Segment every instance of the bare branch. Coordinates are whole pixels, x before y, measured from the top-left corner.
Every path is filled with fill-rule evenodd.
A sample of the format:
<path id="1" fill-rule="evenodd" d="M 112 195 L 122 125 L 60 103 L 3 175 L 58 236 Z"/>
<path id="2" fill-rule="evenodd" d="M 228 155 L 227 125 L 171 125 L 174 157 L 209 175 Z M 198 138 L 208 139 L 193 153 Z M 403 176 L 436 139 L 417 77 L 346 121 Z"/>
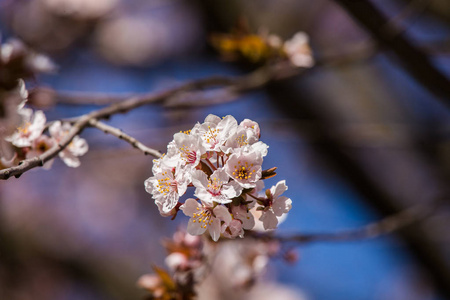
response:
<path id="1" fill-rule="evenodd" d="M 114 135 L 114 136 L 127 142 L 137 149 L 141 151 L 146 155 L 150 155 L 156 158 L 160 158 L 163 154 L 156 150 L 148 147 L 143 144 L 136 139 L 124 133 L 119 129 L 106 124 L 101 122 L 96 119 L 91 119 L 89 123 L 90 126 L 97 128 L 105 133 Z"/>
<path id="2" fill-rule="evenodd" d="M 121 113 L 125 113 L 131 110 L 147 104 L 161 103 L 170 98 L 180 93 L 214 87 L 229 87 L 234 93 L 239 93 L 261 87 L 268 83 L 269 81 L 282 78 L 287 71 L 290 77 L 301 71 L 287 64 L 277 64 L 263 67 L 245 75 L 236 77 L 228 77 L 220 76 L 190 81 L 174 88 L 159 92 L 141 95 L 130 98 L 121 102 L 112 104 L 99 110 L 95 110 L 87 114 L 71 119 L 74 123 L 70 132 L 66 134 L 60 143 L 39 156 L 21 161 L 19 165 L 6 169 L 0 170 L 0 179 L 5 180 L 13 176 L 18 177 L 23 173 L 29 170 L 43 165 L 63 150 L 72 140 L 77 135 L 86 127 L 91 125 L 91 120 L 96 120 L 105 119 L 115 114 Z"/>
<path id="3" fill-rule="evenodd" d="M 138 95 L 136 93 L 118 94 L 96 93 L 87 92 L 67 91 L 57 91 L 57 100 L 58 104 L 75 105 L 99 105 L 97 106 L 108 105 L 120 102 L 127 99 Z"/>
<path id="4" fill-rule="evenodd" d="M 282 242 L 293 242 L 299 244 L 303 244 L 317 242 L 347 242 L 356 241 L 374 238 L 394 232 L 402 229 L 417 222 L 421 221 L 431 216 L 436 210 L 439 205 L 435 202 L 430 203 L 420 204 L 385 218 L 377 222 L 369 224 L 360 228 L 330 233 L 299 234 L 286 236 L 281 236 L 266 234 L 253 234 L 254 237 L 263 239 L 276 240 Z"/>
<path id="5" fill-rule="evenodd" d="M 72 129 L 58 145 L 39 156 L 21 161 L 18 166 L 13 167 L 0 170 L 0 179 L 5 180 L 13 176 L 18 177 L 23 173 L 36 167 L 42 166 L 61 152 L 72 140 L 77 135 L 86 127 L 95 125 L 91 124 L 91 120 L 97 120 L 109 118 L 111 116 L 120 113 L 124 113 L 144 105 L 160 103 L 165 103 L 170 107 L 174 107 L 179 108 L 206 105 L 218 104 L 217 102 L 207 98 L 205 99 L 186 101 L 180 101 L 180 97 L 176 97 L 182 93 L 195 92 L 208 88 L 222 87 L 223 101 L 228 101 L 229 97 L 237 96 L 238 94 L 265 86 L 270 81 L 282 79 L 294 76 L 299 74 L 307 69 L 296 68 L 287 62 L 281 62 L 276 64 L 264 66 L 252 72 L 242 76 L 233 77 L 229 76 L 215 76 L 191 81 L 163 91 L 152 93 L 137 95 L 121 101 L 117 96 L 110 100 L 114 103 L 106 107 L 96 110 L 84 115 L 66 120 L 73 124 Z M 93 100 L 102 103 L 107 103 L 108 99 L 105 95 L 96 95 Z M 373 54 L 373 47 L 363 48 L 364 56 Z M 86 103 L 86 98 L 90 95 L 86 94 L 81 99 Z M 325 65 L 327 61 L 326 58 L 323 62 L 319 62 L 318 65 Z M 343 54 L 344 60 L 349 54 Z M 75 99 L 71 99 L 72 103 L 75 103 Z M 47 130 L 51 121 L 46 127 Z"/>

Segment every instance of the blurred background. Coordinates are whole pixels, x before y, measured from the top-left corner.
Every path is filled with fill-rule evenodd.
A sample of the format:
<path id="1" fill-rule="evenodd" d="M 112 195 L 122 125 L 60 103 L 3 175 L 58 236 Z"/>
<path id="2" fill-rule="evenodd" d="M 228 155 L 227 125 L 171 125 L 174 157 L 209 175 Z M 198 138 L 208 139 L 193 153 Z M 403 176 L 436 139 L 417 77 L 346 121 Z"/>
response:
<path id="1" fill-rule="evenodd" d="M 121 95 L 162 90 L 189 80 L 216 75 L 240 75 L 258 67 L 247 62 L 224 62 L 207 41 L 213 32 L 230 32 L 243 18 L 253 32 L 263 29 L 287 39 L 300 30 L 309 34 L 317 65 L 293 78 L 275 82 L 223 104 L 193 108 L 170 108 L 162 106 L 146 106 L 126 114 L 113 116 L 109 122 L 149 146 L 163 152 L 175 132 L 188 129 L 211 113 L 221 116 L 232 114 L 239 122 L 245 118 L 257 121 L 261 128 L 261 140 L 270 146 L 263 168 L 278 167 L 278 177 L 267 180 L 266 187 L 286 178 L 294 208 L 279 229 L 281 233 L 328 232 L 361 226 L 420 202 L 426 202 L 448 195 L 450 162 L 450 3 L 446 0 L 380 0 L 374 1 L 314 0 L 227 0 L 205 1 L 161 0 L 1 0 L 0 5 L 0 25 L 3 42 L 12 37 L 21 38 L 28 46 L 49 56 L 59 66 L 56 73 L 35 78 L 27 83 L 27 88 L 42 86 L 63 92 L 89 92 Z M 144 293 L 135 286 L 139 275 L 151 272 L 151 264 L 162 266 L 165 254 L 161 239 L 172 235 L 177 227 L 187 224 L 187 218 L 181 215 L 174 221 L 161 217 L 151 197 L 144 189 L 144 180 L 151 176 L 152 159 L 122 141 L 93 129 L 86 129 L 81 136 L 89 142 L 90 151 L 82 157 L 80 168 L 72 169 L 57 160 L 50 171 L 36 169 L 0 184 L 0 299 L 71 299 L 141 299 Z M 300 260 L 292 265 L 276 260 L 272 262 L 268 276 L 293 291 L 301 299 L 394 299 L 407 300 L 450 299 L 450 213 L 447 205 L 431 218 L 396 234 L 374 240 L 346 243 L 320 243 L 298 247 Z M 31 104 L 45 111 L 48 120 L 77 116 L 99 107 L 55 100 L 44 93 Z"/>

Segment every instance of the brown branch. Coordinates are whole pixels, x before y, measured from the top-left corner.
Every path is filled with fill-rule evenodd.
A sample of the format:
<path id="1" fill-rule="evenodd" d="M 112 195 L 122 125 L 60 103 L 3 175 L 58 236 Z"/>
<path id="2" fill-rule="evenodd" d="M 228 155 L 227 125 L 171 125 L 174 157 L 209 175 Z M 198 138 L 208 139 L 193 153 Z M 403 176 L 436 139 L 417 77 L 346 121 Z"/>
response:
<path id="1" fill-rule="evenodd" d="M 436 68 L 427 56 L 418 47 L 414 45 L 400 28 L 388 20 L 376 6 L 367 0 L 334 0 L 344 9 L 372 35 L 381 45 L 386 47 L 394 52 L 399 60 L 414 79 L 436 96 L 446 105 L 450 106 L 450 80 Z M 382 25 L 389 24 L 386 26 Z"/>
<path id="2" fill-rule="evenodd" d="M 106 124 L 101 122 L 96 119 L 91 119 L 89 123 L 90 126 L 97 128 L 105 133 L 110 134 L 129 143 L 135 148 L 141 151 L 146 155 L 150 155 L 156 158 L 160 158 L 163 154 L 156 150 L 148 147 L 143 144 L 136 139 L 126 134 L 119 129 Z"/>
<path id="3" fill-rule="evenodd" d="M 431 4 L 429 0 L 412 0 L 406 4 L 397 15 L 393 16 L 387 23 L 383 25 L 384 29 L 389 31 L 391 26 L 401 26 L 400 24 L 408 19 L 418 16 L 424 12 L 429 6 Z M 401 32 L 407 31 L 407 28 L 401 28 Z"/>
<path id="4" fill-rule="evenodd" d="M 271 81 L 295 76 L 303 72 L 305 69 L 293 67 L 290 63 L 286 62 L 264 66 L 246 75 L 234 77 L 219 76 L 202 79 L 194 80 L 164 91 L 153 93 L 138 95 L 110 105 L 101 109 L 96 110 L 84 115 L 66 120 L 73 124 L 71 131 L 67 134 L 59 144 L 41 155 L 33 158 L 21 161 L 18 166 L 13 167 L 0 170 L 0 179 L 5 180 L 13 176 L 17 178 L 23 173 L 36 167 L 43 166 L 45 163 L 53 158 L 69 144 L 75 136 L 79 134 L 85 127 L 92 126 L 91 120 L 95 120 L 106 119 L 115 114 L 121 113 L 125 113 L 131 110 L 147 104 L 165 103 L 170 107 L 174 107 L 179 108 L 222 103 L 208 99 L 203 99 L 192 101 L 180 101 L 176 98 L 179 94 L 188 92 L 201 90 L 207 88 L 222 87 L 222 94 L 225 96 L 223 101 L 227 101 L 227 96 L 235 96 L 240 93 L 262 87 Z M 326 65 L 328 60 L 331 61 L 338 59 L 348 60 L 348 54 L 341 55 L 321 61 L 316 65 Z M 370 47 L 363 48 L 364 56 L 372 55 L 376 49 Z M 104 95 L 92 96 L 99 101 L 105 103 L 106 99 Z M 112 102 L 119 101 L 117 95 Z M 83 97 L 85 103 L 86 98 L 89 94 L 85 94 Z M 50 126 L 48 123 L 46 129 Z"/>
<path id="5" fill-rule="evenodd" d="M 124 113 L 141 106 L 149 104 L 160 103 L 180 93 L 207 88 L 222 86 L 231 88 L 233 92 L 238 93 L 254 89 L 263 86 L 272 80 L 278 79 L 283 73 L 287 71 L 291 72 L 290 77 L 298 73 L 291 70 L 298 70 L 289 65 L 283 64 L 262 67 L 246 75 L 235 77 L 228 77 L 220 76 L 190 81 L 174 88 L 159 92 L 136 96 L 118 103 L 91 112 L 73 119 L 74 123 L 70 131 L 64 137 L 59 144 L 39 156 L 21 161 L 18 166 L 0 170 L 0 179 L 5 180 L 13 176 L 18 177 L 23 173 L 36 167 L 42 166 L 48 161 L 54 157 L 68 145 L 76 135 L 80 134 L 84 128 L 90 126 L 91 120 L 96 120 L 105 119 L 115 114 Z"/>
<path id="6" fill-rule="evenodd" d="M 100 106 L 104 105 L 108 105 L 120 102 L 126 99 L 137 96 L 137 93 L 118 94 L 96 93 L 87 92 L 69 91 L 57 91 L 57 96 L 56 94 L 58 104 L 75 105 L 96 105 Z"/>
<path id="7" fill-rule="evenodd" d="M 293 242 L 299 244 L 303 244 L 317 242 L 348 242 L 376 238 L 402 229 L 408 226 L 423 220 L 433 215 L 439 205 L 437 202 L 433 202 L 414 206 L 398 213 L 385 218 L 381 220 L 359 228 L 329 233 L 297 234 L 296 235 L 282 236 L 267 234 L 253 234 L 254 237 L 263 239 L 276 240 L 282 242 Z"/>

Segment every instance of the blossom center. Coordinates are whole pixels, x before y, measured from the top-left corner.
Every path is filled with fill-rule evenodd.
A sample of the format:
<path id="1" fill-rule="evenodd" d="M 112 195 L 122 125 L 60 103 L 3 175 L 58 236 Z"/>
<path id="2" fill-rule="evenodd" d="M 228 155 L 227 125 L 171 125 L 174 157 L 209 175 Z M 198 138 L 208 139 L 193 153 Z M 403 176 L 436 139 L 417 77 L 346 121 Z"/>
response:
<path id="1" fill-rule="evenodd" d="M 216 144 L 220 143 L 219 142 L 217 137 L 219 133 L 220 130 L 215 128 L 210 128 L 212 127 L 208 126 L 208 130 L 203 136 L 208 144 L 211 144 L 211 148 L 214 148 Z"/>
<path id="2" fill-rule="evenodd" d="M 236 138 L 236 141 L 239 147 L 242 147 L 248 145 L 248 141 L 247 137 L 243 134 L 242 135 Z"/>
<path id="3" fill-rule="evenodd" d="M 31 124 L 30 122 L 26 122 L 23 126 L 18 127 L 17 130 L 23 135 L 28 136 L 31 132 L 30 133 L 29 128 Z"/>
<path id="4" fill-rule="evenodd" d="M 163 178 L 156 180 L 158 181 L 157 186 L 157 190 L 164 195 L 166 195 L 172 191 L 177 191 L 177 183 L 174 179 L 169 177 L 167 170 L 160 175 L 164 177 Z"/>
<path id="5" fill-rule="evenodd" d="M 39 143 L 36 148 L 41 152 L 45 152 L 50 148 L 48 144 L 43 141 Z"/>
<path id="6" fill-rule="evenodd" d="M 218 180 L 217 178 L 213 178 L 211 182 L 211 180 L 210 178 L 208 185 L 207 184 L 208 192 L 214 196 L 216 196 L 221 195 L 222 181 Z"/>
<path id="7" fill-rule="evenodd" d="M 194 164 L 197 160 L 197 155 L 196 151 L 193 150 L 188 148 L 186 145 L 182 145 L 184 146 L 180 148 L 181 156 L 181 157 L 186 163 L 190 164 Z"/>
<path id="8" fill-rule="evenodd" d="M 232 174 L 235 178 L 243 180 L 247 180 L 250 179 L 254 172 L 254 170 L 252 170 L 253 164 L 250 164 L 249 166 L 248 162 L 241 164 L 241 161 L 238 161 L 238 164 L 234 166 L 234 170 Z"/>
<path id="9" fill-rule="evenodd" d="M 207 228 L 207 226 L 211 225 L 213 221 L 212 211 L 204 207 L 201 211 L 200 207 L 197 207 L 198 213 L 193 213 L 192 220 L 193 223 L 197 223 L 198 222 L 202 228 Z"/>

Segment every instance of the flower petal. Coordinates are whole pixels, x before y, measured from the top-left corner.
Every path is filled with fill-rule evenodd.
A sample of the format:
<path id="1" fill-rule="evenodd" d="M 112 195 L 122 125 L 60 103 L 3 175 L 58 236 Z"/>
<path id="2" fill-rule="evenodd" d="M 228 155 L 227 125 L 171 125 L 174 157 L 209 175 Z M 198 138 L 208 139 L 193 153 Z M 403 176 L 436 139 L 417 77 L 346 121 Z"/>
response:
<path id="1" fill-rule="evenodd" d="M 188 233 L 192 235 L 199 235 L 203 234 L 206 230 L 206 227 L 203 226 L 202 223 L 197 222 L 191 218 L 188 223 L 187 230 Z"/>
<path id="2" fill-rule="evenodd" d="M 292 201 L 291 199 L 284 196 L 281 196 L 275 200 L 272 206 L 275 215 L 280 216 L 283 214 L 287 213 L 292 207 Z"/>
<path id="3" fill-rule="evenodd" d="M 285 183 L 287 182 L 284 180 L 277 182 L 276 186 L 272 186 L 271 189 L 270 189 L 274 199 L 278 198 L 281 194 L 287 190 L 288 188 Z"/>
<path id="4" fill-rule="evenodd" d="M 197 213 L 198 211 L 197 207 L 198 209 L 201 205 L 195 200 L 196 199 L 190 198 L 185 201 L 185 202 L 180 208 L 186 216 L 192 217 L 194 213 Z"/>
<path id="5" fill-rule="evenodd" d="M 276 228 L 278 224 L 278 220 L 272 210 L 268 210 L 268 211 L 262 213 L 262 214 L 259 220 L 263 222 L 263 225 L 265 230 L 274 229 Z"/>
<path id="6" fill-rule="evenodd" d="M 219 219 L 223 221 L 227 224 L 228 224 L 231 222 L 232 218 L 227 208 L 221 205 L 219 205 L 215 207 L 213 211 L 215 216 Z"/>
<path id="7" fill-rule="evenodd" d="M 215 218 L 211 225 L 208 228 L 210 234 L 213 240 L 216 241 L 220 238 L 221 228 L 220 224 L 221 224 L 220 220 L 217 218 Z M 188 231 L 190 234 L 189 230 L 188 228 Z"/>

